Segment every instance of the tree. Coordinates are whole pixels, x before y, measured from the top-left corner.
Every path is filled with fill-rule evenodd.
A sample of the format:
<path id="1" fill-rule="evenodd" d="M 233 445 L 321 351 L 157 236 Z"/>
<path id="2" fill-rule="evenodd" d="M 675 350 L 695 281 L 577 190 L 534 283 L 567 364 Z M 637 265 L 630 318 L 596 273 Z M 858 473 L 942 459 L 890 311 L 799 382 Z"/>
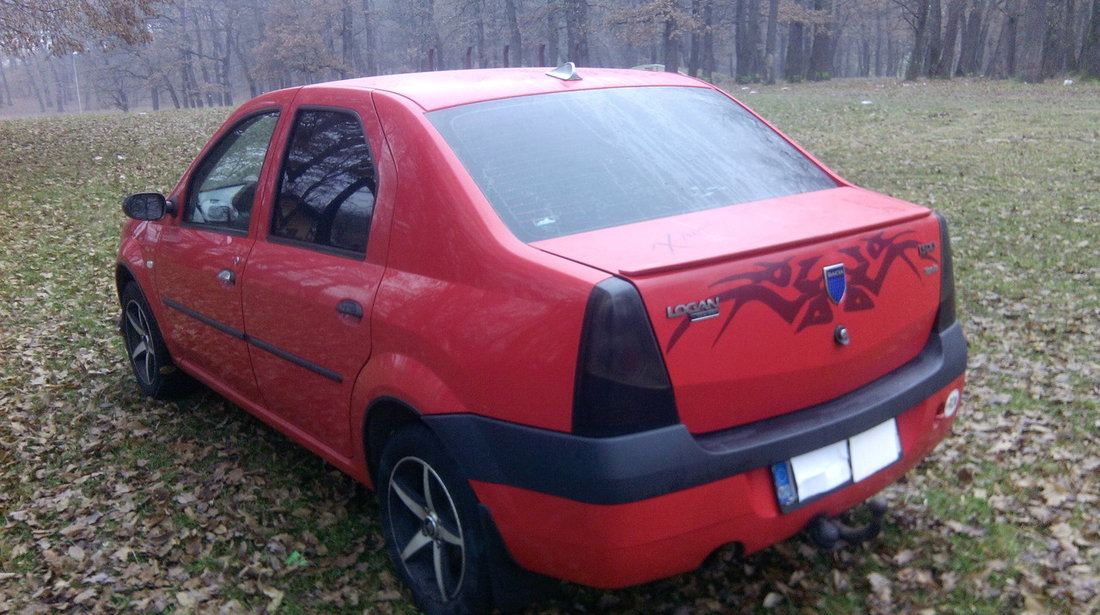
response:
<path id="1" fill-rule="evenodd" d="M 1092 5 L 1091 18 L 1087 27 L 1087 32 L 1084 46 L 1081 53 L 1080 62 L 1081 68 L 1085 74 L 1100 79 L 1100 0 L 1093 0 Z"/>
<path id="2" fill-rule="evenodd" d="M 86 51 L 89 38 L 119 40 L 126 44 L 135 44 L 150 39 L 144 25 L 153 12 L 154 0 L 2 0 L 0 4 L 0 53 L 7 55 L 21 55 L 44 49 L 56 55 L 74 51 Z"/>
<path id="3" fill-rule="evenodd" d="M 1035 83 L 1042 80 L 1043 53 L 1046 40 L 1047 25 L 1046 0 L 1026 0 L 1024 9 L 1022 25 L 1022 35 L 1017 44 L 1015 65 L 1017 78 L 1029 83 Z"/>
<path id="4" fill-rule="evenodd" d="M 566 36 L 568 48 L 566 52 L 566 58 L 579 66 L 589 65 L 589 43 L 588 32 L 589 28 L 588 5 L 587 0 L 563 0 L 566 26 Z"/>

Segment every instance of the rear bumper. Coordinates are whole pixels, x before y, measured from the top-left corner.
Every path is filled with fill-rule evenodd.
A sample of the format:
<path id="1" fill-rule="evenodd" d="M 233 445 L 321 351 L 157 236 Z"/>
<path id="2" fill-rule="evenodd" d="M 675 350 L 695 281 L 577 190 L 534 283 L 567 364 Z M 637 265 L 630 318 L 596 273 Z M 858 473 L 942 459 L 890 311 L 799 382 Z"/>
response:
<path id="1" fill-rule="evenodd" d="M 682 424 L 614 438 L 586 438 L 468 415 L 443 415 L 424 417 L 472 483 L 480 500 L 488 507 L 509 550 L 520 565 L 544 574 L 601 587 L 627 586 L 693 569 L 714 549 L 729 542 L 741 542 L 746 552 L 756 551 L 798 532 L 816 513 L 838 514 L 886 487 L 926 455 L 946 434 L 953 419 L 940 414 L 949 391 L 963 386 L 967 347 L 958 323 L 932 336 L 920 354 L 905 365 L 865 387 L 831 401 L 790 414 L 695 437 Z M 860 433 L 891 418 L 897 418 L 904 458 L 876 474 L 788 514 L 779 513 L 769 470 L 770 465 Z"/>

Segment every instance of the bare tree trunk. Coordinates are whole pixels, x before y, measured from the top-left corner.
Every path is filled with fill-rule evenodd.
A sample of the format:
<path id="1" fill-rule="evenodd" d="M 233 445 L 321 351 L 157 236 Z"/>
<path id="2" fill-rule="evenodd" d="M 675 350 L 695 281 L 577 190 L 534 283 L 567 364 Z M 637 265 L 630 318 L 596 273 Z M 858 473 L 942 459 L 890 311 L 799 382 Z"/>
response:
<path id="1" fill-rule="evenodd" d="M 588 31 L 589 25 L 587 0 L 564 0 L 565 4 L 566 36 L 568 45 L 567 58 L 573 61 L 577 66 L 586 66 L 589 62 L 589 52 Z"/>
<path id="2" fill-rule="evenodd" d="M 804 80 L 806 76 L 805 39 L 805 26 L 802 22 L 792 21 L 789 26 L 788 47 L 784 72 L 788 81 L 797 82 Z"/>
<path id="3" fill-rule="evenodd" d="M 931 0 L 918 0 L 916 7 L 916 13 L 914 17 L 914 43 L 909 64 L 905 76 L 906 81 L 914 81 L 925 72 L 924 62 L 927 55 L 928 45 L 928 38 L 929 16 L 931 9 Z"/>
<path id="4" fill-rule="evenodd" d="M 954 63 L 956 46 L 959 35 L 959 26 L 962 19 L 962 15 L 966 0 L 950 0 L 948 7 L 948 17 L 943 40 L 943 44 L 939 59 L 931 68 L 930 75 L 936 77 L 950 77 Z"/>
<path id="5" fill-rule="evenodd" d="M 677 30 L 675 21 L 670 14 L 664 21 L 662 32 L 663 62 L 665 67 L 665 71 L 675 73 L 679 71 L 679 55 Z"/>
<path id="6" fill-rule="evenodd" d="M 993 56 L 985 76 L 1001 79 L 1009 78 L 1017 73 L 1015 69 L 1017 42 L 1017 30 L 1019 18 L 1018 7 L 1018 0 L 1006 0 L 1004 21 Z"/>
<path id="7" fill-rule="evenodd" d="M 233 106 L 233 91 L 231 73 L 231 45 L 233 38 L 233 21 L 228 14 L 224 25 L 225 29 L 225 34 L 224 47 L 218 52 L 221 57 L 220 64 L 220 81 L 222 92 L 222 104 L 226 106 Z"/>
<path id="8" fill-rule="evenodd" d="M 689 48 L 688 61 L 688 74 L 693 77 L 697 77 L 699 72 L 702 50 L 702 38 L 703 32 L 698 29 L 692 31 Z M 691 7 L 691 13 L 694 20 L 699 21 L 702 10 L 702 0 L 692 0 Z"/>
<path id="9" fill-rule="evenodd" d="M 981 70 L 981 47 L 983 42 L 981 36 L 983 11 L 981 5 L 971 3 L 965 15 L 960 47 L 960 56 L 958 66 L 955 73 L 956 76 L 970 76 L 979 74 Z"/>
<path id="10" fill-rule="evenodd" d="M 484 68 L 489 66 L 488 57 L 485 40 L 485 17 L 484 0 L 472 0 L 472 6 L 474 7 L 475 45 L 477 52 L 478 61 L 477 68 Z"/>
<path id="11" fill-rule="evenodd" d="M 377 59 L 376 24 L 373 4 L 373 0 L 362 0 L 362 12 L 364 19 L 364 41 L 366 58 L 365 65 L 365 71 L 367 75 L 375 75 L 379 73 L 378 58 Z"/>
<path id="12" fill-rule="evenodd" d="M 1095 78 L 1100 78 L 1100 0 L 1093 0 L 1091 17 L 1086 30 L 1085 42 L 1079 60 L 1079 66 L 1084 73 Z"/>
<path id="13" fill-rule="evenodd" d="M 942 21 L 942 16 L 943 8 L 941 0 L 931 0 L 929 7 L 928 46 L 928 54 L 925 60 L 924 65 L 926 73 L 931 75 L 934 67 L 938 65 L 943 54 Z"/>
<path id="14" fill-rule="evenodd" d="M 768 84 L 775 84 L 777 77 L 776 41 L 778 26 L 778 16 L 779 0 L 769 0 L 769 8 L 765 41 L 765 60 L 764 58 L 765 82 Z"/>
<path id="15" fill-rule="evenodd" d="M 1049 16 L 1051 25 L 1048 29 L 1043 57 L 1043 77 L 1051 77 L 1073 69 L 1076 59 L 1075 15 L 1076 11 L 1075 0 L 1066 0 L 1054 3 L 1051 7 L 1052 11 Z"/>
<path id="16" fill-rule="evenodd" d="M 1062 45 L 1063 43 L 1062 60 L 1060 70 L 1065 71 L 1075 70 L 1077 65 L 1077 49 L 1075 32 L 1076 20 L 1076 5 L 1075 0 L 1065 0 L 1065 16 L 1064 14 Z"/>
<path id="17" fill-rule="evenodd" d="M 249 87 L 250 97 L 254 97 L 258 96 L 260 92 L 258 84 L 252 73 L 252 69 L 241 47 L 239 32 L 233 38 L 233 48 L 236 53 L 241 70 L 244 75 Z"/>
<path id="18" fill-rule="evenodd" d="M 202 81 L 198 88 L 197 97 L 202 96 L 202 92 L 205 92 L 205 101 L 206 105 L 211 107 L 215 106 L 213 95 L 209 86 L 213 81 L 210 75 L 206 52 L 205 51 L 203 32 L 199 20 L 199 11 L 191 11 L 196 43 L 195 50 L 195 55 L 199 58 L 198 63 Z"/>
<path id="19" fill-rule="evenodd" d="M 181 37 L 180 35 L 181 45 L 179 51 L 180 60 L 179 65 L 182 100 L 185 108 L 202 107 L 201 99 L 197 91 L 191 54 L 192 50 L 190 33 L 187 24 L 187 9 L 185 0 L 179 0 L 178 4 L 179 18 Z"/>
<path id="20" fill-rule="evenodd" d="M 749 82 L 759 80 L 761 70 L 758 49 L 759 45 L 758 0 L 737 0 L 735 17 L 736 21 L 736 43 L 737 64 L 735 77 L 740 82 Z"/>
<path id="21" fill-rule="evenodd" d="M 889 43 L 889 33 L 885 30 L 883 13 L 879 12 L 876 16 L 876 34 L 873 75 L 878 77 L 885 76 L 885 72 L 887 64 L 884 60 L 884 56 L 888 55 Z"/>
<path id="22" fill-rule="evenodd" d="M 715 63 L 716 63 L 714 52 L 714 34 L 715 30 L 714 21 L 714 0 L 704 0 L 703 14 L 703 18 L 705 30 L 703 38 L 703 56 L 702 63 L 703 75 L 705 79 L 711 80 L 716 69 Z"/>
<path id="23" fill-rule="evenodd" d="M 59 113 L 64 113 L 65 109 L 65 99 L 64 95 L 65 87 L 60 74 L 56 66 L 53 56 L 48 56 L 47 62 L 55 83 L 56 88 L 55 105 L 55 111 Z"/>
<path id="24" fill-rule="evenodd" d="M 39 79 L 37 75 L 37 71 L 32 69 L 31 63 L 24 58 L 21 61 L 26 71 L 27 79 L 31 86 L 34 93 L 40 109 L 40 112 L 46 112 L 47 107 L 45 98 L 41 89 L 39 86 Z"/>
<path id="25" fill-rule="evenodd" d="M 505 0 L 504 4 L 505 12 L 505 19 L 507 23 L 509 31 L 509 45 L 512 65 L 517 66 L 524 66 L 522 39 L 517 16 L 516 0 Z"/>
<path id="26" fill-rule="evenodd" d="M 836 23 L 831 21 L 827 24 L 814 24 L 814 34 L 810 57 L 809 76 L 811 80 L 826 80 L 831 78 L 832 66 L 835 48 L 834 39 L 831 32 Z M 815 9 L 820 10 L 831 9 L 826 0 L 815 0 Z"/>
<path id="27" fill-rule="evenodd" d="M 548 0 L 547 5 L 547 56 L 545 64 L 555 66 L 559 65 L 561 58 L 559 44 L 560 9 L 559 0 Z"/>
<path id="28" fill-rule="evenodd" d="M 6 104 L 9 106 L 13 106 L 13 101 L 7 75 L 2 63 L 0 63 L 0 80 L 2 80 L 2 84 L 4 91 L 4 97 L 0 97 L 0 104 L 3 104 L 4 100 L 2 99 L 6 98 Z"/>
<path id="29" fill-rule="evenodd" d="M 1016 76 L 1027 83 L 1036 83 L 1042 81 L 1042 71 L 1044 44 L 1046 39 L 1047 22 L 1046 17 L 1046 0 L 1026 0 L 1023 17 L 1022 30 L 1022 41 L 1017 45 L 1016 54 Z"/>
<path id="30" fill-rule="evenodd" d="M 362 75 L 362 60 L 358 45 L 358 39 L 355 35 L 354 28 L 354 14 L 350 0 L 344 0 L 340 13 L 339 35 L 341 46 L 341 66 L 339 70 L 340 78 L 346 78 L 351 75 L 358 76 Z"/>

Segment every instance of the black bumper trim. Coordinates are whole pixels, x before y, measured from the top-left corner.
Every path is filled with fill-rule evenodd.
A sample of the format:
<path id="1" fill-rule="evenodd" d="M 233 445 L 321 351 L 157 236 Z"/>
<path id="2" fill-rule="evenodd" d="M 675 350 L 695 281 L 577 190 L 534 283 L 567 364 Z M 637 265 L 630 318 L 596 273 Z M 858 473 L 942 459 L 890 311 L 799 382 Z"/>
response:
<path id="1" fill-rule="evenodd" d="M 699 486 L 781 461 L 857 434 L 907 411 L 954 381 L 966 368 L 967 347 L 960 325 L 956 323 L 939 333 L 934 333 L 918 357 L 868 385 L 829 402 L 784 415 L 696 437 L 681 424 L 618 437 L 594 438 L 535 428 L 470 414 L 433 415 L 422 417 L 442 441 L 469 479 L 512 486 L 591 504 L 612 505 L 639 501 Z"/>

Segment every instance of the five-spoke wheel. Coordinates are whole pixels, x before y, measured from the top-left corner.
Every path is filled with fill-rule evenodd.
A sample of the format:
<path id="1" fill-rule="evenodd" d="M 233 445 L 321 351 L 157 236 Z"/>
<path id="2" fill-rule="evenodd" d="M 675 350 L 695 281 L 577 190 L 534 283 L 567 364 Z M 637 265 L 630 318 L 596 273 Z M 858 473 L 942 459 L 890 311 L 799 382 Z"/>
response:
<path id="1" fill-rule="evenodd" d="M 468 484 L 445 453 L 440 443 L 424 425 L 414 424 L 399 429 L 390 439 L 383 452 L 379 469 L 379 495 L 381 516 L 389 553 L 398 571 L 411 591 L 418 606 L 429 615 L 488 612 L 491 603 L 482 530 L 478 522 L 476 499 Z"/>
<path id="2" fill-rule="evenodd" d="M 187 380 L 185 375 L 175 368 L 148 304 L 144 296 L 136 282 L 131 281 L 125 285 L 120 296 L 122 308 L 122 316 L 121 327 L 128 357 L 137 383 L 145 395 L 159 398 L 177 392 Z"/>

